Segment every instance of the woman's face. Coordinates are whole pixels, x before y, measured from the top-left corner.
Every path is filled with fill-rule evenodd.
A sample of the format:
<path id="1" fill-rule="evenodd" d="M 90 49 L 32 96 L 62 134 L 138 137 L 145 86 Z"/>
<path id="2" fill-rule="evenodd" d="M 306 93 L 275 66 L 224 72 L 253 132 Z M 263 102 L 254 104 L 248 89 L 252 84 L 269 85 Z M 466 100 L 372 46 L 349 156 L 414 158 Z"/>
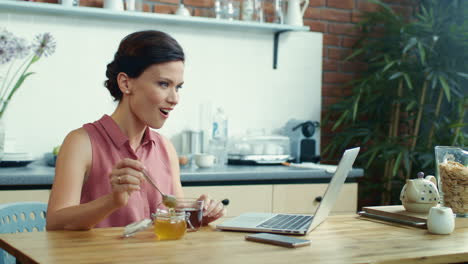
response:
<path id="1" fill-rule="evenodd" d="M 162 127 L 165 122 L 169 117 L 170 113 L 178 103 L 179 99 L 178 91 L 181 87 L 183 83 L 184 69 L 184 63 L 180 61 L 165 62 L 167 63 L 155 64 L 149 67 L 137 78 L 133 78 L 129 79 L 128 87 L 130 91 L 129 96 L 129 100 L 130 108 L 135 116 L 143 122 L 152 128 L 158 129 Z"/>

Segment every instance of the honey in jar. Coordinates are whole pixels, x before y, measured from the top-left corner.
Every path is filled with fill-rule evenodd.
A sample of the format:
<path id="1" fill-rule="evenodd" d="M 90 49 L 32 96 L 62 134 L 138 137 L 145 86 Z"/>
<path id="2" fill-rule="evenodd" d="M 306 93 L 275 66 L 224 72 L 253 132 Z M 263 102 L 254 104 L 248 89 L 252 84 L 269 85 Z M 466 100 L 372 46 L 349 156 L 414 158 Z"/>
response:
<path id="1" fill-rule="evenodd" d="M 186 231 L 186 221 L 184 212 L 167 211 L 158 209 L 155 215 L 153 215 L 154 219 L 154 230 L 158 240 L 174 240 L 181 239 L 184 235 Z"/>

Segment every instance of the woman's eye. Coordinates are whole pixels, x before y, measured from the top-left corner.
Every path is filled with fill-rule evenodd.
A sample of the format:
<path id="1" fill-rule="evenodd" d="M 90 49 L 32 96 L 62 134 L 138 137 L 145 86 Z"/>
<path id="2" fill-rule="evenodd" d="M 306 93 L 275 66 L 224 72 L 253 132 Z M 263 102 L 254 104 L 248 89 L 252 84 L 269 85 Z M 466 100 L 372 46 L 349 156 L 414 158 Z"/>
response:
<path id="1" fill-rule="evenodd" d="M 168 86 L 169 88 L 169 83 L 164 81 L 162 81 L 158 83 L 159 85 L 159 86 L 167 88 Z"/>
<path id="2" fill-rule="evenodd" d="M 178 85 L 180 86 L 176 86 L 176 90 L 178 91 L 183 88 L 182 85 Z"/>

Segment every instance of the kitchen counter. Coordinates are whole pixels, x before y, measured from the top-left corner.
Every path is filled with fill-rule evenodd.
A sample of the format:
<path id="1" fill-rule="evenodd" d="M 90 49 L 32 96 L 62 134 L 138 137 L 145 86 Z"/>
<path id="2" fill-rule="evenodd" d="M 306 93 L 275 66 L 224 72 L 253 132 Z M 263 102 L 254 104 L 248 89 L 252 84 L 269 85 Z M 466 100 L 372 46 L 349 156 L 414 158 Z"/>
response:
<path id="1" fill-rule="evenodd" d="M 294 183 L 328 183 L 333 174 L 329 173 L 322 169 L 314 169 L 292 168 L 280 165 L 268 166 L 247 166 L 229 165 L 224 167 L 202 169 L 195 166 L 181 169 L 181 180 L 183 186 L 199 186 L 222 185 L 264 184 Z M 0 190 L 16 190 L 39 189 L 50 189 L 53 182 L 55 172 L 55 168 L 48 166 L 42 161 L 37 161 L 25 167 L 5 168 L 0 168 Z M 353 169 L 348 176 L 347 182 L 355 182 L 357 177 L 363 176 L 363 169 Z"/>

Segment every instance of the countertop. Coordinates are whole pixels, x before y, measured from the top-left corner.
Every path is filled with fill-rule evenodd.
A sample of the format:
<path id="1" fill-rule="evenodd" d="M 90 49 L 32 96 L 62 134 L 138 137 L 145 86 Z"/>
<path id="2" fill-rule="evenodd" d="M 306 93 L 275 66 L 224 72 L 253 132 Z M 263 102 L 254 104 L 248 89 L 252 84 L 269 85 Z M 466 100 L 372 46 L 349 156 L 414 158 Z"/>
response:
<path id="1" fill-rule="evenodd" d="M 235 165 L 226 165 L 228 166 L 202 169 L 195 166 L 191 166 L 181 169 L 181 180 L 183 186 L 231 185 L 254 184 L 296 183 L 328 183 L 333 174 L 321 169 L 315 169 L 293 168 L 280 165 L 245 166 Z M 42 161 L 37 161 L 23 167 L 0 168 L 0 190 L 30 189 L 50 189 L 53 182 L 55 172 L 55 168 L 47 165 Z M 354 168 L 348 175 L 347 182 L 353 182 L 359 177 L 363 176 L 364 170 Z"/>
<path id="2" fill-rule="evenodd" d="M 382 223 L 361 218 L 353 214 L 351 215 L 331 215 L 319 226 L 309 234 L 299 238 L 311 240 L 311 245 L 292 249 L 247 241 L 245 241 L 246 232 L 223 232 L 216 230 L 214 224 L 202 227 L 198 232 L 187 232 L 181 240 L 163 241 L 155 240 L 153 229 L 149 229 L 127 239 L 121 239 L 123 227 L 107 228 L 96 228 L 86 231 L 64 231 L 30 232 L 11 234 L 0 234 L 0 247 L 12 254 L 22 263 L 65 263 L 69 264 L 78 263 L 193 263 L 203 258 L 203 264 L 216 263 L 266 263 L 270 264 L 281 263 L 395 263 L 399 264 L 432 263 L 468 263 L 468 228 L 458 228 L 450 235 L 432 235 L 425 229 Z"/>

